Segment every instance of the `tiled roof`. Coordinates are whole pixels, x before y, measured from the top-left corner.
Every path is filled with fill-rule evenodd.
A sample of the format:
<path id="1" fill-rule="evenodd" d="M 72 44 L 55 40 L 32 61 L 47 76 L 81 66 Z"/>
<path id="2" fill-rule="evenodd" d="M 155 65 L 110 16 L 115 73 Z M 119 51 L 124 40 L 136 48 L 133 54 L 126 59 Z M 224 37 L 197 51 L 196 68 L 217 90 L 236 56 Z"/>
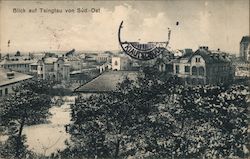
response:
<path id="1" fill-rule="evenodd" d="M 175 62 L 179 62 L 184 60 L 188 60 L 188 62 L 190 62 L 193 56 L 198 55 L 202 56 L 202 57 L 205 61 L 205 63 L 224 63 L 231 62 L 230 58 L 222 52 L 220 53 L 213 53 L 209 50 L 201 49 L 199 49 L 193 53 L 189 53 L 185 54 L 182 56 L 172 61 Z"/>
<path id="2" fill-rule="evenodd" d="M 189 53 L 185 54 L 182 56 L 176 59 L 175 62 L 180 62 L 180 60 L 188 59 L 188 62 L 190 62 L 193 56 L 198 55 L 202 56 L 203 60 L 204 59 L 206 63 L 219 63 L 230 62 L 230 60 L 227 56 L 222 54 L 223 53 L 212 53 L 211 51 L 203 49 L 199 49 L 193 53 Z"/>
<path id="3" fill-rule="evenodd" d="M 183 55 L 181 58 L 188 58 L 192 56 L 193 54 L 193 52 L 188 52 L 184 54 Z"/>
<path id="4" fill-rule="evenodd" d="M 48 58 L 44 58 L 44 63 L 48 64 L 52 64 L 56 62 L 57 62 L 58 58 L 56 57 L 46 57 Z"/>
<path id="5" fill-rule="evenodd" d="M 125 78 L 126 77 L 127 77 L 132 80 L 136 80 L 137 76 L 138 76 L 139 72 L 135 71 L 109 71 L 111 72 L 106 72 L 97 77 L 91 81 L 76 89 L 75 92 L 92 93 L 96 93 L 107 92 L 115 90 L 118 83 L 122 82 Z"/>
<path id="6" fill-rule="evenodd" d="M 212 53 L 211 51 L 202 49 L 198 49 L 190 58 L 190 61 L 193 56 L 198 55 L 202 56 L 206 63 L 219 63 L 230 62 L 230 59 L 225 55 L 223 55 L 219 53 Z"/>
<path id="7" fill-rule="evenodd" d="M 7 74 L 7 72 L 11 72 L 10 71 L 6 69 L 0 68 L 0 86 L 8 85 L 10 84 L 19 82 L 25 80 L 32 78 L 32 76 L 17 72 L 12 71 L 14 74 L 14 78 L 10 79 L 8 79 Z"/>

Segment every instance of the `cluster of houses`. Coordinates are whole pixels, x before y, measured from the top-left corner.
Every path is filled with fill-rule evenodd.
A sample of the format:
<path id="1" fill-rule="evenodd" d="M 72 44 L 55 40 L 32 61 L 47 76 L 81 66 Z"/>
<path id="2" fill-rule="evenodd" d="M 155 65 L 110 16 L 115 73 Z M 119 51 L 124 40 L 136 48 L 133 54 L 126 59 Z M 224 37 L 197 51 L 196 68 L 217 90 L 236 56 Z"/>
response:
<path id="1" fill-rule="evenodd" d="M 43 53 L 43 55 L 37 54 L 31 54 L 23 55 L 18 51 L 14 54 L 8 54 L 0 57 L 0 76 L 1 74 L 0 83 L 0 97 L 1 97 L 13 92 L 13 87 L 22 82 L 32 78 L 47 80 L 52 80 L 56 81 L 60 83 L 67 82 L 72 84 L 76 83 L 78 85 L 86 82 L 94 78 L 102 73 L 112 69 L 112 62 L 113 64 L 113 70 L 120 70 L 129 69 L 127 65 L 129 58 L 125 56 L 121 57 L 115 56 L 111 52 L 97 53 L 76 53 L 74 49 L 64 54 L 48 53 Z"/>
<path id="2" fill-rule="evenodd" d="M 233 56 L 219 50 L 211 50 L 206 46 L 201 46 L 195 52 L 191 49 L 187 49 L 175 51 L 169 51 L 167 50 L 156 59 L 145 61 L 139 61 L 131 58 L 123 53 L 113 53 L 108 51 L 101 53 L 77 53 L 74 49 L 64 54 L 49 53 L 45 53 L 40 56 L 37 54 L 22 55 L 19 51 L 12 55 L 8 54 L 2 57 L 0 53 L 0 97 L 12 92 L 12 87 L 23 81 L 33 78 L 48 80 L 54 80 L 60 82 L 66 82 L 80 86 L 79 89 L 82 90 L 84 84 L 91 85 L 94 87 L 98 87 L 97 85 L 88 83 L 93 79 L 100 76 L 101 79 L 116 77 L 119 82 L 122 77 L 118 76 L 125 76 L 140 70 L 144 65 L 149 65 L 161 72 L 169 75 L 178 77 L 183 83 L 188 85 L 207 84 L 214 84 L 227 83 L 233 81 L 237 77 L 250 77 L 249 72 L 249 54 L 250 38 L 248 36 L 242 38 L 240 45 L 240 58 L 244 60 L 234 60 L 236 59 L 240 59 Z M 106 85 L 102 81 L 98 81 L 100 85 Z M 109 82 L 113 80 L 105 80 Z M 106 78 L 102 78 L 103 75 Z"/>

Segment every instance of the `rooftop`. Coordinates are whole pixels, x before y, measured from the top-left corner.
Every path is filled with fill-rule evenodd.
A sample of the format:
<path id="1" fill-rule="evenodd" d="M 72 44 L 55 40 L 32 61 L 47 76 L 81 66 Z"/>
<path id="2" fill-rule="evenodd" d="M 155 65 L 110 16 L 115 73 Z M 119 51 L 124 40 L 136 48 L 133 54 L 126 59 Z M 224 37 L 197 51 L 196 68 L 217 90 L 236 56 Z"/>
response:
<path id="1" fill-rule="evenodd" d="M 32 76 L 17 72 L 12 71 L 13 74 L 14 72 L 14 74 L 13 78 L 9 79 L 7 76 L 7 73 L 11 71 L 6 69 L 0 68 L 0 86 L 2 86 L 16 83 L 22 81 L 32 78 Z"/>
<path id="2" fill-rule="evenodd" d="M 217 63 L 230 62 L 230 60 L 227 55 L 226 55 L 222 53 L 212 53 L 211 51 L 203 49 L 198 49 L 191 57 L 195 55 L 199 55 L 202 56 L 206 63 Z"/>
<path id="3" fill-rule="evenodd" d="M 112 91 L 116 89 L 118 83 L 122 82 L 125 78 L 126 77 L 127 77 L 132 80 L 136 80 L 137 76 L 138 76 L 139 72 L 135 71 L 109 71 L 111 72 L 106 72 L 97 77 L 89 82 L 79 87 L 75 90 L 75 92 L 92 93 L 99 93 Z"/>
<path id="4" fill-rule="evenodd" d="M 46 57 L 48 58 L 44 58 L 44 63 L 48 64 L 52 64 L 56 62 L 57 62 L 58 58 L 56 57 Z"/>
<path id="5" fill-rule="evenodd" d="M 240 43 L 247 42 L 249 43 L 250 41 L 250 36 L 243 36 L 240 42 Z"/>
<path id="6" fill-rule="evenodd" d="M 9 64 L 7 65 L 12 64 L 30 64 L 35 62 L 36 61 L 32 59 L 28 59 L 26 60 L 21 59 L 15 60 L 17 59 L 12 59 L 6 60 L 8 59 L 4 59 L 4 60 L 0 62 L 0 65 L 5 65 Z"/>
<path id="7" fill-rule="evenodd" d="M 175 62 L 179 62 L 184 60 L 188 60 L 190 62 L 192 57 L 196 55 L 200 55 L 204 59 L 206 63 L 219 63 L 230 62 L 230 58 L 224 53 L 223 52 L 217 53 L 219 52 L 215 53 L 214 53 L 209 50 L 208 49 L 209 48 L 204 49 L 199 49 L 193 53 L 187 53 L 175 60 Z"/>

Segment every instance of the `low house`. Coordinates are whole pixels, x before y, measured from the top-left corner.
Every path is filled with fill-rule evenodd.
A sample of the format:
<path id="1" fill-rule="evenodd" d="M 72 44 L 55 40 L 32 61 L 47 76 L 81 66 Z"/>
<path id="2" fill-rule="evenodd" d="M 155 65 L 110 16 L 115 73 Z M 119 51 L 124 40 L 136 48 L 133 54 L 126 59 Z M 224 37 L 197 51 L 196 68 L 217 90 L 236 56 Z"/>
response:
<path id="1" fill-rule="evenodd" d="M 168 73 L 173 72 L 173 68 L 172 61 L 174 58 L 174 54 L 173 52 L 165 51 L 164 50 L 163 54 L 160 55 L 156 60 L 154 65 L 158 70 L 160 72 L 166 72 Z"/>
<path id="2" fill-rule="evenodd" d="M 13 89 L 13 88 L 17 86 L 22 82 L 26 81 L 32 78 L 32 76 L 17 72 L 8 70 L 9 69 L 0 68 L 0 97 L 3 97 L 9 94 L 14 92 Z"/>
<path id="3" fill-rule="evenodd" d="M 243 62 L 240 58 L 240 60 L 235 60 L 233 61 L 233 65 L 235 69 L 235 77 L 238 78 L 249 78 L 250 76 L 250 62 L 244 61 Z"/>
<path id="4" fill-rule="evenodd" d="M 201 47 L 195 52 L 191 54 L 185 56 L 185 55 L 173 61 L 173 74 L 182 79 L 184 83 L 189 84 L 215 84 L 226 83 L 232 81 L 234 77 L 234 70 L 232 66 L 232 63 L 226 54 L 220 53 L 213 53 L 205 46 L 206 47 Z"/>
<path id="5" fill-rule="evenodd" d="M 30 64 L 34 63 L 35 61 L 31 55 L 21 55 L 19 51 L 14 55 L 11 55 L 7 54 L 4 59 L 0 62 L 0 67 L 7 69 L 9 69 L 19 72 L 25 73 L 29 73 L 30 69 Z"/>
<path id="6" fill-rule="evenodd" d="M 101 63 L 100 61 L 99 66 L 97 66 L 101 74 L 102 73 L 106 71 L 111 70 L 112 66 L 111 63 L 107 62 L 103 62 Z"/>
<path id="7" fill-rule="evenodd" d="M 77 56 L 72 56 L 74 57 L 65 57 L 64 59 L 66 63 L 70 64 L 70 71 L 74 71 L 82 69 L 84 66 L 84 60 Z"/>

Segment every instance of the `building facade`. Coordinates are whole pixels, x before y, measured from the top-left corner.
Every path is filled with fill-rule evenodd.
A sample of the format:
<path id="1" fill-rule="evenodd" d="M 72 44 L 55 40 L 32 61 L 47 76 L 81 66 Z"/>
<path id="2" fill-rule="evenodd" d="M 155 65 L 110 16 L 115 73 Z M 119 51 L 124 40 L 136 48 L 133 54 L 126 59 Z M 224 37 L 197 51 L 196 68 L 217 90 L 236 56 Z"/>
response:
<path id="1" fill-rule="evenodd" d="M 9 69 L 0 68 L 0 98 L 5 96 L 14 92 L 14 88 L 20 84 L 21 83 L 30 79 L 32 79 L 32 76 L 17 72 L 8 70 Z"/>
<path id="2" fill-rule="evenodd" d="M 235 69 L 235 77 L 238 78 L 244 78 L 248 77 L 249 79 L 250 75 L 250 62 L 241 61 L 240 59 L 240 61 L 238 60 L 239 61 L 235 61 L 234 60 L 233 65 Z"/>
<path id="3" fill-rule="evenodd" d="M 116 71 L 125 70 L 130 70 L 131 66 L 132 66 L 132 62 L 131 61 L 128 57 L 124 56 L 113 56 L 111 62 L 112 60 L 111 64 L 112 66 L 112 70 Z"/>
<path id="4" fill-rule="evenodd" d="M 242 58 L 245 62 L 246 61 L 250 62 L 250 36 L 243 36 L 240 42 L 240 54 L 241 60 Z"/>
<path id="5" fill-rule="evenodd" d="M 225 54 L 213 53 L 207 49 L 209 48 L 207 47 L 200 47 L 197 51 L 190 55 L 181 57 L 173 62 L 173 74 L 182 79 L 185 84 L 190 84 L 194 85 L 199 84 L 215 84 L 226 83 L 232 81 L 234 76 L 234 72 L 231 61 L 230 60 Z"/>
<path id="6" fill-rule="evenodd" d="M 0 63 L 0 67 L 7 69 L 11 69 L 11 70 L 23 73 L 29 73 L 30 69 L 30 64 L 34 63 L 35 61 L 31 55 L 21 55 L 19 51 L 14 55 L 9 55 L 8 53 Z"/>
<path id="7" fill-rule="evenodd" d="M 70 78 L 70 65 L 66 63 L 65 62 L 63 58 L 63 57 L 45 57 L 43 58 L 37 62 L 37 74 L 38 78 L 40 78 L 46 80 L 50 80 L 61 81 L 63 80 L 68 81 Z"/>

